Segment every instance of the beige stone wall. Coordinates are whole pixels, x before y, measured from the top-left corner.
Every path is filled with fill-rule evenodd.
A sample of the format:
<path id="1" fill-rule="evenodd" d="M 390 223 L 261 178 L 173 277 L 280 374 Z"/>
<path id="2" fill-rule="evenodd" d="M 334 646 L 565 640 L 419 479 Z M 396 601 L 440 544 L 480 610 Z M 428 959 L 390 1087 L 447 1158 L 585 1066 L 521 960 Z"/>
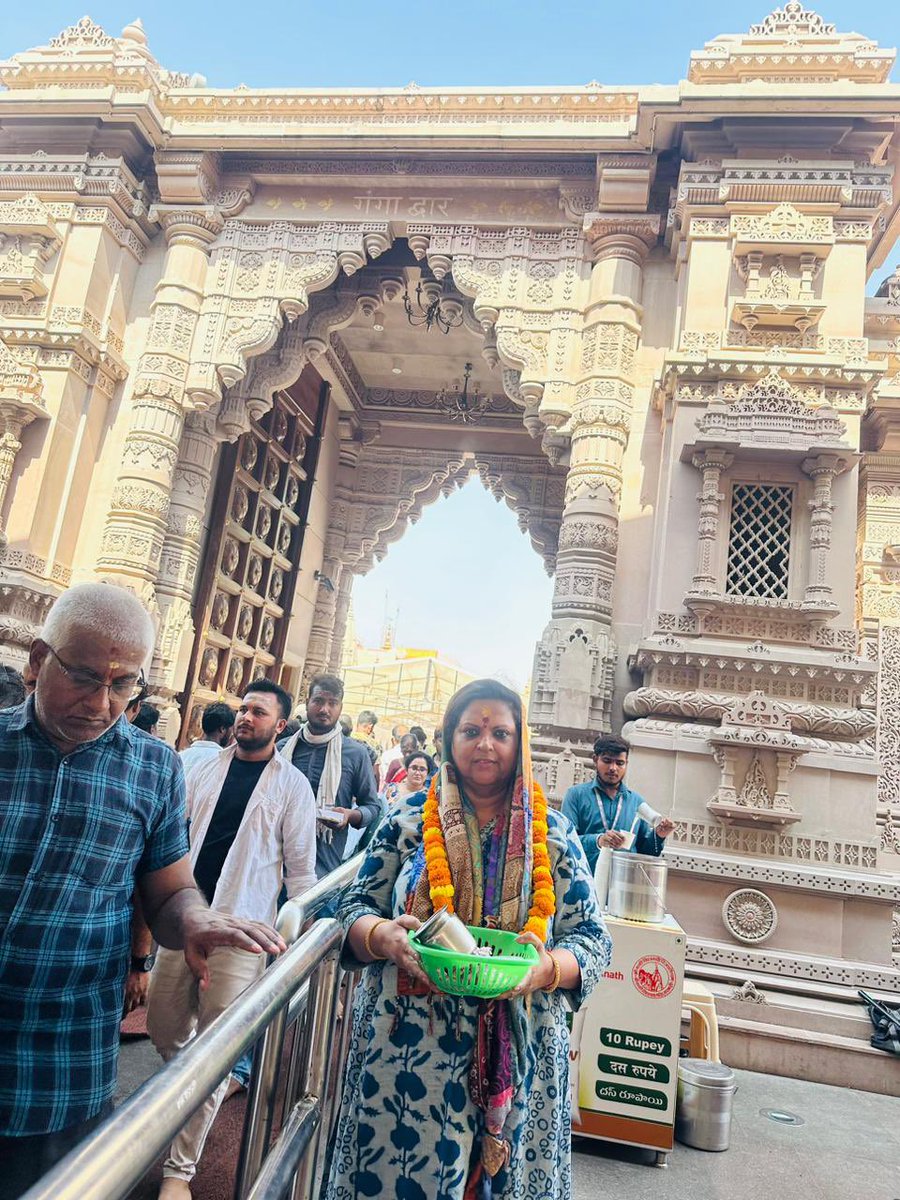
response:
<path id="1" fill-rule="evenodd" d="M 160 624 L 151 672 L 172 735 L 194 637 L 193 610 L 220 447 L 234 441 L 311 362 L 331 387 L 331 406 L 314 487 L 284 663 L 296 678 L 339 664 L 352 584 L 432 501 L 475 474 L 514 510 L 555 579 L 552 609 L 536 648 L 530 713 L 539 768 L 554 799 L 585 774 L 586 748 L 599 728 L 624 725 L 634 744 L 631 781 L 677 821 L 669 857 L 696 961 L 727 970 L 797 974 L 840 986 L 891 982 L 891 916 L 900 861 L 899 679 L 900 489 L 900 284 L 867 304 L 864 287 L 900 233 L 892 54 L 791 4 L 738 38 L 718 39 L 692 57 L 688 83 L 668 88 L 454 89 L 440 96 L 416 88 L 365 93 L 224 93 L 162 69 L 137 24 L 115 39 L 86 20 L 0 67 L 0 517 L 0 643 L 19 662 L 53 598 L 72 580 L 103 577 L 139 592 Z M 446 367 L 437 354 L 413 390 L 369 385 L 374 353 L 358 330 L 399 302 L 410 269 L 440 291 L 446 281 L 476 357 L 497 380 L 496 411 L 481 429 L 451 424 L 437 400 Z M 756 595 L 727 580 L 733 484 L 792 487 L 786 592 Z M 774 924 L 764 940 L 752 943 L 753 914 Z M 724 911 L 743 887 L 763 896 Z M 828 949 L 802 958 L 802 936 Z"/>

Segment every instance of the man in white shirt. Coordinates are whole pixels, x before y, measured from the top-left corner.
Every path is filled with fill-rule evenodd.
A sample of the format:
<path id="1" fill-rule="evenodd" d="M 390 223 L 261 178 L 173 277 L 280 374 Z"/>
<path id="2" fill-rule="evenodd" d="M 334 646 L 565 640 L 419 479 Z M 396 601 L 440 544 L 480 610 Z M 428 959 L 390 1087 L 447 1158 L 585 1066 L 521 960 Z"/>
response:
<path id="1" fill-rule="evenodd" d="M 198 763 L 216 754 L 232 743 L 235 714 L 231 706 L 223 702 L 213 702 L 204 709 L 201 720 L 203 738 L 197 740 L 180 752 L 185 772 Z"/>
<path id="2" fill-rule="evenodd" d="M 197 884 L 213 910 L 274 923 L 283 879 L 290 899 L 303 893 L 316 882 L 316 802 L 306 777 L 274 748 L 290 714 L 291 696 L 270 680 L 258 680 L 246 690 L 234 724 L 235 744 L 195 764 L 187 774 L 187 814 L 190 821 L 191 863 Z M 147 1028 L 158 1051 L 166 1060 L 211 1022 L 256 979 L 263 965 L 257 955 L 225 947 L 209 955 L 209 985 L 200 991 L 181 954 L 161 949 L 151 976 Z M 186 1200 L 207 1135 L 228 1087 L 227 1078 L 192 1116 L 172 1144 L 164 1165 L 160 1200 Z"/>
<path id="3" fill-rule="evenodd" d="M 392 726 L 391 737 L 391 744 L 382 754 L 379 765 L 379 778 L 383 786 L 387 782 L 387 774 L 395 764 L 402 761 L 403 756 L 400 744 L 401 738 L 409 732 L 408 726 L 401 724 Z"/>

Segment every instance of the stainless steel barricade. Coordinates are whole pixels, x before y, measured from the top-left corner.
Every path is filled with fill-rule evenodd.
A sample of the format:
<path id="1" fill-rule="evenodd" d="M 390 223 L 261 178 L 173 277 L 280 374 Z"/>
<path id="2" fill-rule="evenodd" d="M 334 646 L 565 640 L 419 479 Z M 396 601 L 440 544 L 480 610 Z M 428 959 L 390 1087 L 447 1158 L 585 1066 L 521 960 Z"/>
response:
<path id="1" fill-rule="evenodd" d="M 27 1192 L 22 1200 L 123 1200 L 170 1143 L 187 1119 L 216 1088 L 247 1049 L 257 1043 L 235 1195 L 240 1200 L 308 1200 L 319 1173 L 339 1094 L 342 1064 L 334 1059 L 346 1052 L 348 1009 L 338 1043 L 334 1040 L 336 1008 L 341 981 L 339 958 L 343 937 L 341 926 L 331 918 L 319 919 L 303 934 L 300 929 L 351 882 L 363 857 L 359 854 L 321 881 L 304 896 L 283 906 L 277 926 L 290 947 L 227 1010 L 169 1061 L 71 1153 Z M 268 1150 L 273 1125 L 284 1037 L 289 1025 L 305 1015 L 292 1055 L 293 1065 L 285 1095 L 282 1125 L 277 1142 Z"/>

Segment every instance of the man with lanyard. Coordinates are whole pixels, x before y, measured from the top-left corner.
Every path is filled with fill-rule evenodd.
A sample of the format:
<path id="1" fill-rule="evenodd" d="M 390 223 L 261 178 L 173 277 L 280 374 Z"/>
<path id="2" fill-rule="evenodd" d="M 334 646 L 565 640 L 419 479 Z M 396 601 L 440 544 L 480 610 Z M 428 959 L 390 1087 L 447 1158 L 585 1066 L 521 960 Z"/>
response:
<path id="1" fill-rule="evenodd" d="M 624 738 L 612 735 L 602 735 L 594 742 L 593 755 L 596 775 L 593 780 L 571 787 L 564 797 L 562 811 L 572 822 L 580 839 L 592 871 L 596 869 L 600 848 L 607 847 L 614 850 L 628 848 L 631 852 L 659 856 L 664 848 L 664 841 L 674 827 L 671 820 L 653 812 L 638 793 L 631 790 L 624 783 L 630 745 Z M 637 811 L 643 805 L 649 821 Z M 634 835 L 628 846 L 630 833 Z"/>
<path id="2" fill-rule="evenodd" d="M 367 829 L 380 818 L 382 811 L 376 788 L 374 772 L 366 746 L 353 738 L 343 738 L 339 720 L 342 711 L 343 685 L 340 679 L 330 675 L 319 675 L 311 681 L 307 705 L 307 719 L 298 732 L 279 745 L 279 749 L 307 778 L 316 796 L 317 822 L 317 847 L 316 872 L 320 879 L 338 867 L 343 860 L 347 846 L 349 829 Z"/>
<path id="3" fill-rule="evenodd" d="M 274 682 L 262 679 L 247 685 L 234 725 L 235 743 L 195 765 L 186 777 L 192 865 L 197 885 L 213 910 L 274 923 L 283 880 L 289 899 L 302 894 L 315 883 L 315 805 L 308 782 L 274 747 L 290 713 L 291 697 Z M 180 955 L 161 949 L 150 979 L 147 1030 L 164 1060 L 211 1024 L 256 978 L 265 964 L 260 958 L 228 946 L 210 954 L 208 986 L 198 990 Z M 163 1167 L 162 1200 L 190 1199 L 190 1186 L 207 1136 L 230 1085 L 224 1080 L 187 1121 L 171 1146 Z"/>

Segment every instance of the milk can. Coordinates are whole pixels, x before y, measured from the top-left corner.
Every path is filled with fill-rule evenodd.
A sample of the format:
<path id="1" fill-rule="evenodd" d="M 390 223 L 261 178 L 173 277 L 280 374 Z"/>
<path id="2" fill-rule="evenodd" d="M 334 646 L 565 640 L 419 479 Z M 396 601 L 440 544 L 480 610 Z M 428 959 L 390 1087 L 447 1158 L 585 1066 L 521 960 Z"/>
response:
<path id="1" fill-rule="evenodd" d="M 734 1071 L 724 1064 L 695 1058 L 686 1058 L 679 1061 L 675 1126 L 675 1136 L 680 1141 L 701 1150 L 712 1151 L 725 1151 L 729 1145 L 733 1098 L 736 1088 Z"/>
<path id="2" fill-rule="evenodd" d="M 612 916 L 635 921 L 657 923 L 665 920 L 666 912 L 665 903 L 667 864 L 663 858 L 622 851 L 614 851 L 611 856 L 611 863 L 607 907 Z"/>

